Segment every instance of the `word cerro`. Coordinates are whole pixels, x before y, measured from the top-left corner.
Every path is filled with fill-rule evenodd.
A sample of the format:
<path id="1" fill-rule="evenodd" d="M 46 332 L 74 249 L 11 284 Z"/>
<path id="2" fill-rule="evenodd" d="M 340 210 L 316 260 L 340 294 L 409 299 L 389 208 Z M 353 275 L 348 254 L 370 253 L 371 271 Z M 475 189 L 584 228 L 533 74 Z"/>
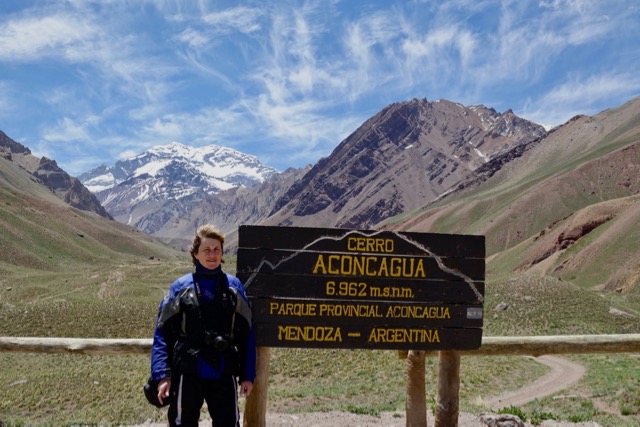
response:
<path id="1" fill-rule="evenodd" d="M 347 251 L 369 252 L 394 253 L 394 239 L 387 239 L 364 237 L 349 237 L 347 241 Z"/>

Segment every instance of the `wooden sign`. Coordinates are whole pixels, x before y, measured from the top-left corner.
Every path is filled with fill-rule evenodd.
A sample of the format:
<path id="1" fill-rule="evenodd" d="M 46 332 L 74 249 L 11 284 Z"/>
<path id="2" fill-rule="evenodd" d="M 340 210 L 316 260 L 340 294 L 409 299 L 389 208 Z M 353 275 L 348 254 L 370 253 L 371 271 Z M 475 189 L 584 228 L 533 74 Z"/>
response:
<path id="1" fill-rule="evenodd" d="M 257 345 L 268 347 L 364 348 L 431 350 L 468 350 L 480 348 L 483 319 L 485 261 L 484 237 L 480 236 L 362 230 L 257 226 L 240 226 L 239 231 L 239 245 L 237 263 L 237 276 L 244 284 L 252 304 Z"/>

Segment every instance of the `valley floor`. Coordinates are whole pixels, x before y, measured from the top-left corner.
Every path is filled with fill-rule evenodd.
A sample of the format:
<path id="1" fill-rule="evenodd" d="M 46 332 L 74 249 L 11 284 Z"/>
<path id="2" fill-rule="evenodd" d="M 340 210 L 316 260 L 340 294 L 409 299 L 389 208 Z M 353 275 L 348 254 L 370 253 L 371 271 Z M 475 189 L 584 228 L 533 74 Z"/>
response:
<path id="1" fill-rule="evenodd" d="M 405 413 L 382 412 L 379 416 L 359 415 L 348 412 L 332 411 L 330 412 L 319 412 L 292 414 L 267 413 L 266 426 L 314 427 L 368 427 L 372 426 L 397 427 L 406 427 Z M 480 427 L 486 425 L 481 423 L 479 415 L 460 413 L 458 427 Z M 546 420 L 539 426 L 546 427 L 599 427 L 599 424 L 592 422 L 571 423 Z M 131 427 L 163 427 L 167 424 L 149 423 Z M 427 422 L 428 427 L 436 424 L 433 415 L 429 412 Z M 532 427 L 534 424 L 524 423 L 528 427 Z"/>
<path id="2" fill-rule="evenodd" d="M 522 405 L 533 400 L 551 395 L 578 382 L 585 372 L 584 366 L 561 357 L 553 356 L 542 356 L 535 359 L 551 368 L 549 373 L 520 389 L 506 394 L 487 399 L 486 404 L 497 409 L 505 407 Z M 406 417 L 404 413 L 398 412 L 388 412 L 382 413 L 378 416 L 360 415 L 348 412 L 332 411 L 328 412 L 316 412 L 289 414 L 279 413 L 268 413 L 266 421 L 267 426 L 341 427 L 366 427 L 371 426 L 402 427 L 406 425 Z M 460 413 L 458 427 L 473 427 L 484 426 L 479 415 Z M 544 427 L 595 427 L 600 425 L 593 422 L 570 423 L 547 420 L 540 425 Z M 434 415 L 428 412 L 427 425 L 431 426 L 435 424 Z M 152 423 L 139 425 L 134 427 L 160 427 L 164 424 Z M 526 423 L 527 427 L 534 425 Z"/>

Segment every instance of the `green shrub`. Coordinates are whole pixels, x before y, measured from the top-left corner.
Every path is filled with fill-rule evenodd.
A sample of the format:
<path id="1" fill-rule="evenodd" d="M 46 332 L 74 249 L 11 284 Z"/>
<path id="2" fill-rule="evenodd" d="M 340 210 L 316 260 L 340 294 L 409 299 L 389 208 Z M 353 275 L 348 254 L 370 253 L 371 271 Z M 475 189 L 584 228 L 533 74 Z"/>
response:
<path id="1" fill-rule="evenodd" d="M 498 412 L 500 414 L 508 414 L 517 416 L 524 422 L 528 421 L 525 414 L 520 408 L 512 406 L 511 406 L 500 409 Z"/>

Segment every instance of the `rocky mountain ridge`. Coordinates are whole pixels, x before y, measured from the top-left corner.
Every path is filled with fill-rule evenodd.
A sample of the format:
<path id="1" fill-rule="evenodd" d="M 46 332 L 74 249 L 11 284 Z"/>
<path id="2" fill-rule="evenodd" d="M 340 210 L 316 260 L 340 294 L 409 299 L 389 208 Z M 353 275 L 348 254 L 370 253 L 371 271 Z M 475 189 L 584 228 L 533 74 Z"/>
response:
<path id="1" fill-rule="evenodd" d="M 181 216 L 191 203 L 230 189 L 258 184 L 278 172 L 274 169 L 263 165 L 254 157 L 229 148 L 213 145 L 196 148 L 175 142 L 167 145 L 154 147 L 135 157 L 117 162 L 113 167 L 101 166 L 83 174 L 79 178 L 86 186 L 94 191 L 98 199 L 116 220 L 135 227 L 150 234 L 154 234 L 166 227 L 171 227 L 169 222 L 172 215 L 164 212 L 180 212 Z"/>
<path id="2" fill-rule="evenodd" d="M 547 134 L 541 126 L 517 117 L 511 110 L 501 113 L 481 105 L 467 107 L 460 104 L 444 100 L 432 101 L 415 99 L 390 105 L 368 120 L 338 146 L 331 155 L 305 170 L 292 170 L 280 175 L 269 170 L 263 175 L 265 186 L 238 174 L 230 174 L 234 167 L 225 168 L 225 162 L 194 162 L 195 154 L 183 154 L 193 149 L 176 143 L 154 149 L 109 168 L 102 167 L 84 174 L 79 178 L 90 188 L 103 190 L 96 193 L 99 200 L 116 219 L 174 244 L 193 232 L 198 223 L 204 221 L 217 223 L 224 231 L 233 233 L 241 223 L 258 223 L 284 225 L 367 228 L 395 215 L 417 208 L 432 200 L 491 160 L 518 147 L 523 147 Z M 201 158 L 220 159 L 221 146 Z M 260 170 L 256 160 L 247 167 Z M 247 156 L 239 162 L 247 166 Z"/>
<path id="3" fill-rule="evenodd" d="M 290 168 L 281 173 L 273 175 L 262 183 L 249 187 L 238 187 L 205 196 L 193 195 L 178 202 L 168 203 L 148 216 L 142 225 L 147 229 L 157 229 L 154 236 L 178 248 L 187 248 L 191 242 L 191 237 L 198 226 L 204 223 L 214 223 L 226 236 L 225 248 L 234 252 L 238 226 L 244 224 L 258 224 L 269 215 L 275 200 L 279 199 L 296 182 L 311 168 L 309 167 L 301 169 Z M 160 226 L 168 223 L 172 226 Z"/>
<path id="4" fill-rule="evenodd" d="M 538 140 L 547 134 L 543 127 L 515 116 L 511 110 L 501 114 L 485 106 L 465 106 L 445 100 L 432 101 L 414 99 L 409 101 L 390 105 L 366 122 L 338 146 L 329 157 L 322 159 L 276 203 L 266 223 L 276 225 L 323 226 L 354 228 L 371 227 L 388 218 L 417 208 L 433 200 L 457 183 L 470 176 L 492 159 Z"/>
<path id="5" fill-rule="evenodd" d="M 29 173 L 32 178 L 48 188 L 59 198 L 75 208 L 92 212 L 109 219 L 113 219 L 94 194 L 89 191 L 78 179 L 69 175 L 57 165 L 56 161 L 44 157 L 40 158 L 33 156 L 30 149 L 12 139 L 0 130 L 0 153 L 2 157 L 14 163 Z"/>
<path id="6" fill-rule="evenodd" d="M 640 96 L 619 107 L 607 110 L 592 116 L 579 115 L 553 130 L 545 137 L 528 145 L 525 150 L 511 150 L 509 159 L 495 158 L 499 163 L 458 184 L 444 196 L 417 209 L 409 215 L 388 221 L 381 227 L 404 231 L 425 231 L 459 234 L 480 234 L 486 237 L 488 259 L 487 270 L 493 274 L 525 274 L 546 275 L 577 283 L 588 289 L 614 291 L 631 300 L 640 292 L 640 254 L 637 243 L 640 239 L 637 223 L 640 219 Z"/>
<path id="7" fill-rule="evenodd" d="M 214 145 L 199 147 L 192 147 L 176 142 L 165 145 L 159 145 L 131 158 L 119 161 L 112 167 L 102 165 L 78 176 L 88 189 L 95 193 L 107 192 L 127 180 L 149 176 L 157 179 L 160 187 L 159 196 L 180 198 L 201 190 L 209 192 L 216 192 L 239 186 L 255 184 L 278 172 L 276 169 L 262 165 L 257 158 L 230 148 Z M 181 177 L 198 179 L 195 181 L 179 181 L 179 185 L 163 180 L 167 178 L 181 178 Z"/>

